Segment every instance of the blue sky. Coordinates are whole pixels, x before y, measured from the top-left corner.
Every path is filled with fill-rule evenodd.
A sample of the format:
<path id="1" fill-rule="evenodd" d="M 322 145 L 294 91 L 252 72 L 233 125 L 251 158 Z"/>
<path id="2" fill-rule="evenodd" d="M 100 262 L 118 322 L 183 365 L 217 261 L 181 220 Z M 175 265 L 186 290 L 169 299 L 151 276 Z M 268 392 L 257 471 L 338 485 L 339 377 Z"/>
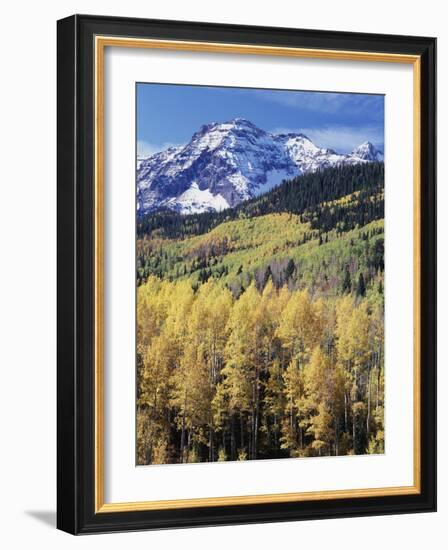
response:
<path id="1" fill-rule="evenodd" d="M 236 117 L 246 118 L 264 130 L 272 132 L 303 132 L 319 146 L 332 148 L 339 152 L 348 152 L 367 139 L 384 151 L 384 96 L 362 94 L 252 89 L 141 83 L 137 83 L 137 154 L 146 156 L 174 145 L 182 145 L 188 142 L 201 125 L 213 122 L 224 122 Z"/>

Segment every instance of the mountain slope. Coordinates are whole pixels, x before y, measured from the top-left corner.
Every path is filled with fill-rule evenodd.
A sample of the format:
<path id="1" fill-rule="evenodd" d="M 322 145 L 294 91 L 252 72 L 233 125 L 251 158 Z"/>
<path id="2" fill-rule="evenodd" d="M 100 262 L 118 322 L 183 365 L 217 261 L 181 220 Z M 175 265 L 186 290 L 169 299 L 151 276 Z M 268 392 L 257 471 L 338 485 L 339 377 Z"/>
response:
<path id="1" fill-rule="evenodd" d="M 139 285 L 152 275 L 170 280 L 189 278 L 193 286 L 213 277 L 228 285 L 238 293 L 240 287 L 246 288 L 251 280 L 264 281 L 268 267 L 274 283 L 279 287 L 284 283 L 289 261 L 293 260 L 297 268 L 294 275 L 288 274 L 288 284 L 300 285 L 305 284 L 326 293 L 339 292 L 342 286 L 346 265 L 350 264 L 354 281 L 362 270 L 366 282 L 376 279 L 376 272 L 383 269 L 384 167 L 383 163 L 373 162 L 349 166 L 342 166 L 304 175 L 283 183 L 268 193 L 221 212 L 208 212 L 192 215 L 180 215 L 169 210 L 153 212 L 140 221 L 137 227 L 137 280 Z M 356 255 L 356 264 L 350 261 Z"/>
<path id="2" fill-rule="evenodd" d="M 166 208 L 185 214 L 223 210 L 266 192 L 283 180 L 333 166 L 361 164 L 382 159 L 382 155 L 370 142 L 365 142 L 348 155 L 339 154 L 332 150 L 318 147 L 303 134 L 272 134 L 264 131 L 245 119 L 237 118 L 225 123 L 214 123 L 202 126 L 185 147 L 171 148 L 144 159 L 139 158 L 137 162 L 137 205 L 139 216 L 161 208 Z"/>
<path id="3" fill-rule="evenodd" d="M 241 203 L 237 207 L 220 211 L 212 211 L 186 215 L 182 215 L 169 209 L 154 211 L 140 217 L 137 226 L 137 236 L 153 236 L 173 238 L 183 238 L 208 232 L 223 222 L 243 218 L 252 218 L 271 213 L 289 212 L 307 217 L 309 212 L 313 212 L 313 227 L 320 227 L 326 231 L 342 220 L 347 227 L 367 223 L 366 221 L 384 217 L 384 202 L 383 198 L 384 182 L 384 164 L 379 162 L 368 162 L 359 164 L 344 165 L 308 173 L 286 181 L 264 194 Z M 341 214 L 341 208 L 334 209 L 331 203 L 349 195 L 356 195 L 358 203 L 352 207 L 350 214 L 344 206 L 344 217 L 338 220 L 337 216 Z M 369 198 L 375 196 L 375 200 Z"/>

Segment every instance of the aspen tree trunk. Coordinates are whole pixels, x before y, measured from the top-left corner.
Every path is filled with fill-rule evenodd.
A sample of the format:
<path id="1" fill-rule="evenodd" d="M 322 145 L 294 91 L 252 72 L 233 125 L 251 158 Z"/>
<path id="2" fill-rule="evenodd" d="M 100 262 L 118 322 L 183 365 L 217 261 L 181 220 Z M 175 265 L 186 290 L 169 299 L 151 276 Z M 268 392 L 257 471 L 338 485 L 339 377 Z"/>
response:
<path id="1" fill-rule="evenodd" d="M 339 454 L 339 424 L 338 420 L 335 420 L 335 425 L 336 423 L 335 430 L 335 455 L 338 456 Z"/>
<path id="2" fill-rule="evenodd" d="M 353 412 L 352 417 L 353 415 L 352 430 L 353 448 L 353 454 L 356 455 L 356 426 L 355 413 L 353 409 Z"/>
<path id="3" fill-rule="evenodd" d="M 277 424 L 277 415 L 275 412 L 274 417 L 274 444 L 276 449 L 278 449 Z"/>
<path id="4" fill-rule="evenodd" d="M 185 390 L 184 397 L 184 404 L 182 420 L 181 442 L 181 463 L 184 463 L 184 456 L 185 442 L 186 414 L 187 394 L 187 390 Z"/>
<path id="5" fill-rule="evenodd" d="M 369 438 L 370 426 L 371 406 L 371 370 L 369 367 L 368 380 L 368 385 L 367 394 L 368 392 L 367 401 L 368 401 L 367 406 L 367 417 L 366 421 L 367 439 L 368 442 Z"/>
<path id="6" fill-rule="evenodd" d="M 212 462 L 214 461 L 214 444 L 213 446 L 214 438 L 214 431 L 213 426 L 210 426 L 209 435 L 209 461 Z"/>
<path id="7" fill-rule="evenodd" d="M 236 453 L 235 450 L 236 445 L 235 444 L 235 420 L 234 415 L 232 415 L 231 420 L 231 460 L 235 460 Z"/>
<path id="8" fill-rule="evenodd" d="M 348 413 L 347 409 L 348 407 L 347 398 L 347 394 L 345 390 L 344 395 L 344 431 L 347 432 L 348 432 L 348 427 L 347 423 L 348 419 Z"/>
<path id="9" fill-rule="evenodd" d="M 244 427 L 243 414 L 244 413 L 240 412 L 240 434 L 241 450 L 244 450 L 245 443 L 244 436 Z"/>
<path id="10" fill-rule="evenodd" d="M 379 403 L 380 386 L 381 372 L 381 358 L 378 362 L 377 369 L 377 380 L 376 399 L 376 406 L 378 409 Z"/>
<path id="11" fill-rule="evenodd" d="M 251 449 L 250 456 L 252 459 L 255 458 L 255 427 L 256 423 L 255 418 L 255 408 L 252 409 L 251 428 Z"/>
<path id="12" fill-rule="evenodd" d="M 191 442 L 192 430 L 190 429 L 188 430 L 187 447 L 186 458 L 186 462 L 188 462 L 189 458 L 190 448 Z"/>
<path id="13" fill-rule="evenodd" d="M 258 411 L 257 409 L 255 418 L 254 435 L 254 458 L 257 458 L 258 437 L 258 428 L 259 420 Z"/>
<path id="14" fill-rule="evenodd" d="M 293 426 L 294 428 L 293 410 L 293 399 L 291 395 L 290 400 L 290 423 L 291 437 L 293 437 L 293 431 L 294 433 Z"/>
<path id="15" fill-rule="evenodd" d="M 216 383 L 217 359 L 215 350 L 216 350 L 215 342 L 215 338 L 213 338 L 211 360 L 211 372 L 210 376 L 211 380 L 211 387 L 212 393 Z M 214 462 L 214 438 L 213 417 L 210 421 L 209 436 L 209 462 Z"/>
<path id="16" fill-rule="evenodd" d="M 255 407 L 254 431 L 254 448 L 253 452 L 254 454 L 254 458 L 257 458 L 258 438 L 259 416 L 259 379 L 259 372 L 257 368 L 256 384 Z"/>
<path id="17" fill-rule="evenodd" d="M 352 404 L 352 411 L 353 423 L 352 427 L 353 447 L 353 454 L 356 455 L 357 453 L 356 442 L 357 428 L 356 424 L 357 422 L 355 409 L 354 405 L 358 402 L 358 369 L 355 365 L 354 376 L 354 384 Z"/>

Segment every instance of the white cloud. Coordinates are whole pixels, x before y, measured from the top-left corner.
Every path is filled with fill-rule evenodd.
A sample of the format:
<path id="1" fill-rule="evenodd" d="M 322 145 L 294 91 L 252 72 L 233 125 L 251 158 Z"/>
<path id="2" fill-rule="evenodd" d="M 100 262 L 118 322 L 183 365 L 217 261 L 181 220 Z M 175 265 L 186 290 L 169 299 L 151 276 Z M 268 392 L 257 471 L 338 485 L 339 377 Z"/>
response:
<path id="1" fill-rule="evenodd" d="M 361 115 L 379 116 L 382 112 L 381 106 L 383 99 L 381 95 L 374 95 L 350 93 L 326 92 L 308 92 L 296 91 L 292 92 L 279 90 L 280 91 L 263 91 L 260 95 L 261 99 L 290 107 L 303 109 L 308 111 L 317 112 L 328 114 L 336 114 L 347 113 Z"/>
<path id="2" fill-rule="evenodd" d="M 382 130 L 377 126 L 354 127 L 334 125 L 320 128 L 277 128 L 272 133 L 303 133 L 313 141 L 319 147 L 331 148 L 338 152 L 343 153 L 351 152 L 355 147 L 366 141 L 372 142 L 375 146 L 382 147 L 384 136 Z"/>
<path id="3" fill-rule="evenodd" d="M 161 151 L 163 151 L 171 147 L 180 147 L 185 144 L 182 144 L 166 142 L 162 144 L 152 144 L 143 140 L 137 140 L 137 158 L 145 158 L 150 156 Z"/>

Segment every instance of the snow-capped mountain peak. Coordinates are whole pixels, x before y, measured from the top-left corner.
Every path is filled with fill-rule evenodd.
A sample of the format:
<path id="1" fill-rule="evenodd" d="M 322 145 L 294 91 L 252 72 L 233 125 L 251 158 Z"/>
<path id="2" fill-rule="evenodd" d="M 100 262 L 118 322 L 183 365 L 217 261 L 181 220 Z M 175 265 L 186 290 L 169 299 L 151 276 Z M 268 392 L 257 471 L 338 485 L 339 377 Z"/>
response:
<path id="1" fill-rule="evenodd" d="M 300 133 L 274 134 L 262 130 L 247 119 L 237 118 L 221 123 L 215 122 L 201 126 L 193 135 L 189 143 L 182 147 L 172 147 L 143 159 L 137 158 L 137 200 L 139 215 L 161 208 L 168 208 L 184 213 L 191 213 L 226 209 L 267 191 L 285 179 L 321 169 L 342 164 L 351 164 L 382 160 L 382 154 L 369 142 L 363 143 L 349 155 L 339 154 L 332 150 L 318 147 L 305 135 Z"/>
<path id="2" fill-rule="evenodd" d="M 367 161 L 383 161 L 384 157 L 382 152 L 377 149 L 371 142 L 365 141 L 354 149 L 351 154 L 356 157 L 360 158 Z"/>

